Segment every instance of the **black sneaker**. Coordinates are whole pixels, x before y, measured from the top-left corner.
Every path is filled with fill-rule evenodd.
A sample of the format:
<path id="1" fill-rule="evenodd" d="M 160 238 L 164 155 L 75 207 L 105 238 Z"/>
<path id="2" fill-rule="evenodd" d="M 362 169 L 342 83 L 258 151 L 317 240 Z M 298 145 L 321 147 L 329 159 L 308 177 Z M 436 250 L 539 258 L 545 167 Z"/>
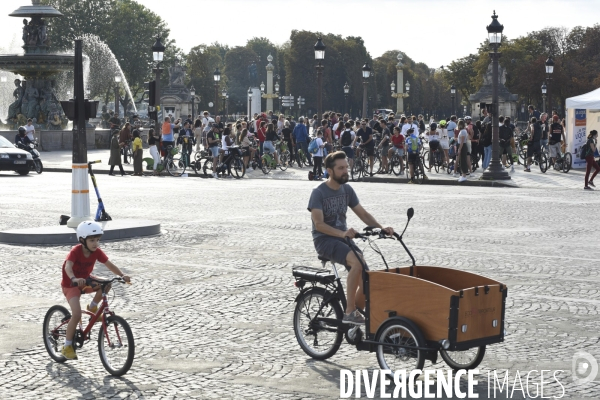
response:
<path id="1" fill-rule="evenodd" d="M 594 185 L 593 181 L 589 181 L 588 185 L 594 187 L 595 187 L 595 183 Z"/>
<path id="2" fill-rule="evenodd" d="M 591 188 L 592 187 L 586 186 L 585 185 L 584 190 L 595 190 Z"/>
<path id="3" fill-rule="evenodd" d="M 343 318 L 342 323 L 346 324 L 359 325 L 365 324 L 365 320 L 358 310 L 356 310 L 349 314 L 344 314 Z"/>

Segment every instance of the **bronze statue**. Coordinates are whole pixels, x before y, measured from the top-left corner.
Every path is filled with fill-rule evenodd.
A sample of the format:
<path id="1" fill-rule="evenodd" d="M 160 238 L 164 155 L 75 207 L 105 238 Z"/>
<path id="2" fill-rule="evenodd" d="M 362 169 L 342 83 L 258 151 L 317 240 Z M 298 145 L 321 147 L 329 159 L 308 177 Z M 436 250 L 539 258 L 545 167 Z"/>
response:
<path id="1" fill-rule="evenodd" d="M 17 117 L 17 115 L 21 113 L 21 108 L 24 91 L 24 89 L 21 85 L 21 80 L 17 79 L 14 82 L 16 88 L 13 92 L 13 96 L 16 100 L 9 106 L 9 110 L 7 119 L 11 120 Z"/>
<path id="2" fill-rule="evenodd" d="M 47 27 L 44 20 L 42 19 L 38 28 L 38 45 L 46 45 L 47 39 L 48 39 L 47 34 Z"/>

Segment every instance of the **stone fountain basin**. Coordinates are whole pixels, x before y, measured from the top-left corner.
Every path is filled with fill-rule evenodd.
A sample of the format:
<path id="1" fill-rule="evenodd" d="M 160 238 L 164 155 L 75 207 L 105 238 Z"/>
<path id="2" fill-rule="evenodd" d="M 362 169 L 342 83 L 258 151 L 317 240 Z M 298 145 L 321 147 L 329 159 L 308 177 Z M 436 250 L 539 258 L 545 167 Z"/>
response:
<path id="1" fill-rule="evenodd" d="M 52 75 L 58 72 L 69 71 L 73 70 L 75 58 L 74 54 L 15 54 L 13 55 L 0 55 L 0 69 L 10 71 L 17 75 L 30 76 L 35 73 L 39 78 L 45 75 Z"/>

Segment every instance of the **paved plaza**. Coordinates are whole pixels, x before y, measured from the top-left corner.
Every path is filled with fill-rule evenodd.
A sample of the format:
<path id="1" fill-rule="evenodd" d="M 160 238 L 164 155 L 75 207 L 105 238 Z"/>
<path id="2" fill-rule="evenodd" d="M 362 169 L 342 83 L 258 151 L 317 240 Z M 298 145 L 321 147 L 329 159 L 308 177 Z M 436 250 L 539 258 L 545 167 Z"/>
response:
<path id="1" fill-rule="evenodd" d="M 54 304 L 67 305 L 60 289 L 61 266 L 71 246 L 0 246 L 0 398 L 34 399 L 103 398 L 161 398 L 338 399 L 340 369 L 378 369 L 376 357 L 344 343 L 336 355 L 326 362 L 311 360 L 299 347 L 291 325 L 297 291 L 293 284 L 291 266 L 304 265 L 319 266 L 310 233 L 310 218 L 306 207 L 313 183 L 305 180 L 307 168 L 302 173 L 291 170 L 289 179 L 260 179 L 224 180 L 160 177 L 97 177 L 106 208 L 113 218 L 157 219 L 162 223 L 162 235 L 101 244 L 103 249 L 115 264 L 132 277 L 133 286 L 117 287 L 113 308 L 131 324 L 136 342 L 136 355 L 132 369 L 122 378 L 112 377 L 102 368 L 95 338 L 79 352 L 79 360 L 58 364 L 49 358 L 42 341 L 42 322 L 47 309 Z M 531 370 L 563 370 L 559 378 L 569 399 L 600 398 L 600 378 L 581 387 L 572 383 L 572 358 L 577 351 L 584 350 L 600 361 L 600 257 L 595 220 L 600 193 L 582 191 L 582 172 L 564 174 L 549 170 L 543 177 L 536 169 L 527 177 L 519 170 L 520 188 L 505 188 L 353 183 L 362 204 L 383 224 L 403 229 L 407 207 L 414 207 L 415 215 L 404 238 L 420 265 L 437 265 L 486 275 L 508 285 L 505 343 L 489 346 L 479 371 L 484 378 L 489 370 L 509 371 L 511 383 L 518 369 L 524 375 Z M 59 215 L 70 212 L 71 174 L 46 172 L 22 177 L 8 173 L 0 173 L 0 229 L 57 225 Z M 395 264 L 406 265 L 409 261 L 400 246 L 391 242 L 380 247 Z M 561 393 L 559 384 L 547 378 L 544 396 Z M 425 368 L 448 369 L 440 357 L 434 366 L 427 360 Z M 481 398 L 487 398 L 487 381 L 482 379 L 478 388 Z M 379 266 L 372 251 L 364 252 L 373 269 Z M 362 229 L 362 224 L 351 212 L 349 225 Z M 109 276 L 105 266 L 96 266 L 98 275 Z M 92 195 L 92 211 L 97 203 Z M 512 398 L 523 398 L 520 391 Z"/>

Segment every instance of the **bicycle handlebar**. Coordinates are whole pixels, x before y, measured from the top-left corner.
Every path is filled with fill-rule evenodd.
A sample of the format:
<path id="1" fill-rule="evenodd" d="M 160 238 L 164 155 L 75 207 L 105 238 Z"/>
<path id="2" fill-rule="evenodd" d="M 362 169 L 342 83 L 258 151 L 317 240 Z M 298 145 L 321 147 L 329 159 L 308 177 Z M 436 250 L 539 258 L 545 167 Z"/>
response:
<path id="1" fill-rule="evenodd" d="M 92 283 L 94 282 L 98 283 L 101 287 L 103 289 L 109 284 L 116 281 L 125 284 L 131 284 L 130 282 L 126 282 L 122 277 L 116 277 L 109 280 L 99 280 L 91 278 L 87 277 L 89 278 L 86 278 L 86 283 L 84 287 L 81 289 L 89 288 L 93 288 Z M 71 285 L 73 287 L 78 286 L 76 283 L 72 282 Z"/>

